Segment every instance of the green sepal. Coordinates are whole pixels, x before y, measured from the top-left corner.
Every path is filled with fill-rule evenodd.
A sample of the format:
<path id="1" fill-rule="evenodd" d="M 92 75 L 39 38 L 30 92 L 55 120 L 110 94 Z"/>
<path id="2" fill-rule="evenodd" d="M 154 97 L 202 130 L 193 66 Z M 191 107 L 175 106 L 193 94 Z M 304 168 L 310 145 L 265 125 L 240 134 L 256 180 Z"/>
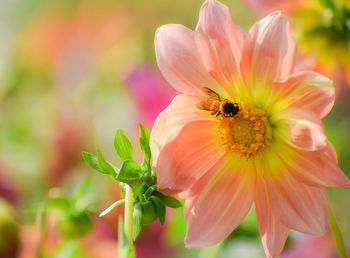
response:
<path id="1" fill-rule="evenodd" d="M 101 173 L 110 175 L 114 177 L 116 176 L 117 172 L 112 166 L 112 165 L 105 161 L 99 152 L 97 150 L 98 156 L 95 155 L 87 152 L 83 152 L 83 157 L 87 164 L 94 169 Z"/>
<path id="2" fill-rule="evenodd" d="M 140 203 L 136 203 L 134 206 L 133 215 L 133 240 L 135 241 L 139 235 L 142 229 L 143 225 L 143 220 L 142 211 Z"/>
<path id="3" fill-rule="evenodd" d="M 153 196 L 154 195 L 161 199 L 162 202 L 167 206 L 173 208 L 179 208 L 183 206 L 183 204 L 177 199 L 171 196 L 166 196 L 163 194 L 157 191 L 153 192 Z"/>
<path id="4" fill-rule="evenodd" d="M 125 199 L 120 199 L 122 200 L 119 200 L 115 202 L 102 212 L 99 214 L 99 218 L 100 217 L 104 216 L 111 212 L 114 208 L 120 205 L 125 203 Z"/>
<path id="5" fill-rule="evenodd" d="M 150 171 L 151 154 L 151 150 L 149 145 L 150 139 L 150 133 L 148 129 L 141 124 L 139 122 L 139 129 L 140 127 L 139 134 L 140 134 L 139 139 L 140 144 L 142 152 L 143 152 L 143 161 L 142 165 L 141 165 L 144 171 Z"/>
<path id="6" fill-rule="evenodd" d="M 122 160 L 132 160 L 133 158 L 133 151 L 132 146 L 130 142 L 126 136 L 124 135 L 122 130 L 120 129 L 118 130 L 117 131 L 114 140 L 114 146 L 117 153 Z"/>
<path id="7" fill-rule="evenodd" d="M 150 196 L 149 199 L 151 201 L 154 203 L 156 209 L 155 210 L 158 217 L 162 225 L 164 224 L 165 220 L 165 215 L 166 211 L 164 203 L 158 197 L 154 196 Z"/>
<path id="8" fill-rule="evenodd" d="M 133 160 L 129 160 L 129 159 L 124 161 L 116 178 L 116 180 L 128 183 L 126 182 L 133 180 L 137 180 L 141 178 L 142 176 L 142 170 L 139 164 Z"/>
<path id="9" fill-rule="evenodd" d="M 157 190 L 157 186 L 155 185 L 153 185 L 149 187 L 145 192 L 145 198 L 147 199 L 151 196 L 153 192 Z"/>
<path id="10" fill-rule="evenodd" d="M 144 201 L 146 202 L 142 202 L 141 205 L 143 221 L 143 225 L 147 225 L 152 223 L 157 220 L 158 217 L 156 212 L 156 208 L 152 201 Z"/>

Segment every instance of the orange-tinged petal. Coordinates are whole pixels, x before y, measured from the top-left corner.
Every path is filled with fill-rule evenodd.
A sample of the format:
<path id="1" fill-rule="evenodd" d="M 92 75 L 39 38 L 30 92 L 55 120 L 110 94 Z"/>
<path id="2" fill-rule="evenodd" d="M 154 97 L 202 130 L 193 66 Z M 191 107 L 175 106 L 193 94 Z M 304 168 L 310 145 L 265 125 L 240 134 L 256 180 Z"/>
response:
<path id="1" fill-rule="evenodd" d="M 289 229 L 281 223 L 271 211 L 270 201 L 268 197 L 266 186 L 263 178 L 258 178 L 256 185 L 256 192 L 254 201 L 255 205 L 257 220 L 262 241 L 265 252 L 267 257 L 276 257 L 280 254 L 283 249 L 286 240 L 288 235 Z"/>
<path id="2" fill-rule="evenodd" d="M 232 155 L 228 155 L 222 159 L 193 186 L 192 190 L 195 194 L 186 200 L 185 209 L 185 219 L 187 223 L 187 232 L 185 242 L 187 247 L 205 247 L 216 244 L 225 239 L 239 224 L 250 210 L 254 196 L 255 177 L 252 168 L 250 171 L 248 167 L 244 168 L 236 163 L 240 160 Z"/>
<path id="3" fill-rule="evenodd" d="M 290 75 L 294 68 L 295 51 L 296 51 L 295 43 L 291 35 L 289 24 L 285 18 L 278 11 L 269 15 L 255 24 L 253 25 L 245 39 L 242 56 L 241 65 L 241 73 L 246 84 L 255 84 L 261 82 L 258 84 L 265 85 L 260 81 L 264 81 L 270 83 Z"/>
<path id="4" fill-rule="evenodd" d="M 225 149 L 219 141 L 217 134 L 217 121 L 202 120 L 188 123 L 174 140 L 168 143 L 160 152 L 156 168 L 157 174 L 157 183 L 160 190 L 166 194 L 176 195 L 188 189 L 216 163 L 225 153 Z M 178 197 L 185 198 L 185 195 L 177 195 Z"/>
<path id="5" fill-rule="evenodd" d="M 311 155 L 307 152 L 300 152 L 293 156 L 292 160 L 288 160 L 288 169 L 292 175 L 298 180 L 312 186 L 333 187 L 337 187 L 350 188 L 350 181 L 343 172 L 338 165 L 335 151 L 332 145 L 327 141 L 327 145 L 325 149 L 321 154 L 315 155 Z"/>
<path id="6" fill-rule="evenodd" d="M 167 108 L 161 112 L 154 123 L 151 134 L 150 140 L 150 144 L 154 165 L 156 165 L 158 157 L 160 151 L 166 144 L 177 136 L 182 129 L 184 125 L 192 121 L 203 120 L 207 120 L 209 116 L 207 112 L 199 110 L 196 106 L 199 100 L 197 97 L 186 95 L 181 94 L 176 96 Z"/>
<path id="7" fill-rule="evenodd" d="M 243 44 L 244 34 L 239 27 L 233 24 L 229 10 L 226 6 L 217 1 L 208 0 L 202 5 L 198 22 L 195 33 L 195 40 L 201 57 L 206 68 L 212 76 L 224 86 L 229 89 L 228 82 L 232 84 L 237 77 L 240 76 L 240 70 L 239 66 Z"/>
<path id="8" fill-rule="evenodd" d="M 307 185 L 295 179 L 286 171 L 283 175 L 281 175 L 276 178 L 270 177 L 266 177 L 266 184 L 272 212 L 277 218 L 282 223 L 287 227 L 307 234 L 317 235 L 321 235 L 324 233 L 327 222 L 329 205 L 327 194 L 325 188 L 315 187 Z"/>
<path id="9" fill-rule="evenodd" d="M 274 131 L 274 135 L 279 137 L 289 144 L 291 146 L 299 150 L 306 151 L 317 151 L 322 150 L 327 146 L 326 139 L 324 128 L 322 122 L 318 116 L 314 113 L 306 109 L 298 108 L 289 108 L 285 110 L 274 115 L 272 119 L 273 123 L 277 122 Z"/>
<path id="10" fill-rule="evenodd" d="M 177 91 L 184 93 L 199 95 L 201 87 L 209 87 L 214 89 L 218 86 L 215 80 L 207 72 L 198 53 L 194 40 L 194 32 L 181 25 L 173 24 L 161 26 L 157 31 L 155 37 L 155 47 L 158 66 L 164 76 Z"/>
<path id="11" fill-rule="evenodd" d="M 275 83 L 274 87 L 276 92 L 276 97 L 281 99 L 282 97 L 288 106 L 295 107 L 304 108 L 312 111 L 322 118 L 327 115 L 332 108 L 335 100 L 335 90 L 332 83 L 332 80 L 329 79 L 320 74 L 310 71 L 301 71 L 291 75 L 284 81 Z"/>

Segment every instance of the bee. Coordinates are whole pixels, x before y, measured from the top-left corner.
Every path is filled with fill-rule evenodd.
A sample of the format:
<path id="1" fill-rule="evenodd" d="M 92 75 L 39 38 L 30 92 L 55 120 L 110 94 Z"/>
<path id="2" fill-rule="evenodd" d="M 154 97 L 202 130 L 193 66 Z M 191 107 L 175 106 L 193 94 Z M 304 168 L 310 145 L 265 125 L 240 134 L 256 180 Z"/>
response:
<path id="1" fill-rule="evenodd" d="M 201 101 L 197 104 L 197 108 L 201 109 L 202 110 L 210 111 L 211 115 L 216 115 L 216 117 L 220 115 L 220 114 L 224 117 L 233 117 L 240 111 L 238 103 L 234 103 L 232 102 L 227 99 L 222 99 L 220 95 L 214 91 L 206 87 L 203 87 L 202 90 L 204 92 L 207 97 L 205 100 Z"/>

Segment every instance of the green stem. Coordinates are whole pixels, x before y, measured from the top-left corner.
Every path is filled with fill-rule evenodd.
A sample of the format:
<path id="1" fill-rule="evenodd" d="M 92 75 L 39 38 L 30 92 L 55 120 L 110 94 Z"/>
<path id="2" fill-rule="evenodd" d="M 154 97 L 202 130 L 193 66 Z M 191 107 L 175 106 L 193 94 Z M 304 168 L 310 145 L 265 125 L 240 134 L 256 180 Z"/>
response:
<path id="1" fill-rule="evenodd" d="M 131 187 L 128 185 L 126 185 L 125 203 L 125 207 L 124 226 L 125 234 L 130 243 L 133 243 L 133 193 Z"/>
<path id="2" fill-rule="evenodd" d="M 331 208 L 329 210 L 329 217 L 328 219 L 329 223 L 337 249 L 338 250 L 339 258 L 346 258 L 348 257 L 346 251 L 346 250 L 342 236 L 340 230 L 333 212 Z"/>
<path id="3" fill-rule="evenodd" d="M 44 249 L 46 237 L 47 223 L 47 217 L 46 210 L 42 209 L 38 212 L 38 216 L 37 218 L 39 226 L 40 234 L 39 239 L 39 243 L 37 249 L 37 257 L 41 258 L 44 257 Z"/>

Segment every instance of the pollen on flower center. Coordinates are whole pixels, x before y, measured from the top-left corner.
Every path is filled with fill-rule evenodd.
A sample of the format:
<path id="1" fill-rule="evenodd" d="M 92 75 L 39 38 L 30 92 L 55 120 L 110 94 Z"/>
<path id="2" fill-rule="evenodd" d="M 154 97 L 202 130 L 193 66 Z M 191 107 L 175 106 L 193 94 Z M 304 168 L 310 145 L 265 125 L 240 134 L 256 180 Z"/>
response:
<path id="1" fill-rule="evenodd" d="M 265 114 L 263 111 L 258 110 L 240 105 L 240 110 L 237 115 L 230 117 L 220 117 L 220 133 L 226 147 L 228 151 L 233 152 L 238 154 L 242 157 L 246 157 L 248 158 L 256 155 L 262 152 L 266 147 L 271 134 L 270 131 L 270 127 Z"/>

